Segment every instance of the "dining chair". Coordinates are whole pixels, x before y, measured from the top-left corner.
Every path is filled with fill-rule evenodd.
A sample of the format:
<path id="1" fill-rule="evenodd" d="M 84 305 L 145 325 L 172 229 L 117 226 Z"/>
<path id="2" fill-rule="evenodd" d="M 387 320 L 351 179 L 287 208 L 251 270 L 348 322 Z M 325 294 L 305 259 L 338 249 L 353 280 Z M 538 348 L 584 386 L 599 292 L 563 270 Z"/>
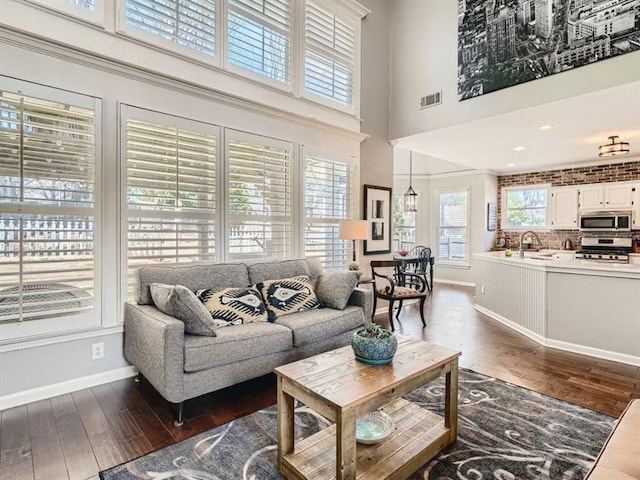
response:
<path id="1" fill-rule="evenodd" d="M 416 246 L 408 256 L 408 258 L 415 259 L 405 266 L 405 271 L 412 273 L 421 277 L 430 293 L 432 291 L 432 287 L 427 276 L 430 268 L 431 256 L 431 248 L 423 246 Z M 419 288 L 421 284 L 414 279 L 410 279 L 406 284 L 415 288 Z"/>
<path id="2" fill-rule="evenodd" d="M 424 314 L 424 305 L 426 298 L 426 283 L 421 276 L 410 272 L 404 271 L 402 267 L 403 262 L 399 260 L 381 260 L 377 261 L 371 261 L 371 267 L 373 283 L 374 299 L 373 311 L 375 312 L 378 298 L 389 301 L 388 313 L 391 330 L 394 331 L 393 314 L 393 307 L 395 302 L 398 301 L 398 308 L 395 318 L 399 320 L 399 316 L 402 306 L 404 300 L 415 299 L 420 299 L 419 305 L 421 320 L 424 328 L 426 325 Z M 399 276 L 409 282 L 416 282 L 415 286 L 403 286 L 398 284 L 393 277 L 393 272 L 400 272 Z M 391 267 L 394 271 L 390 274 L 380 272 L 380 269 L 387 269 Z"/>

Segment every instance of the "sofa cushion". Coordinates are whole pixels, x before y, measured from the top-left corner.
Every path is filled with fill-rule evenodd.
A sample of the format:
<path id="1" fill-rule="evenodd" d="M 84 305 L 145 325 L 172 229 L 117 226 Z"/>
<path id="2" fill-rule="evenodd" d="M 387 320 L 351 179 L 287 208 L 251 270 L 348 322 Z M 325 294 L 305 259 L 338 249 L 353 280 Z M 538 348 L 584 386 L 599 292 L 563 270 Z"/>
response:
<path id="1" fill-rule="evenodd" d="M 253 287 L 246 287 L 244 288 L 228 288 L 217 291 L 209 289 L 196 290 L 195 295 L 204 305 L 213 320 L 215 327 L 222 327 L 254 322 L 267 321 L 268 319 L 267 311 L 263 302 L 261 293 Z"/>
<path id="2" fill-rule="evenodd" d="M 293 345 L 297 347 L 306 345 L 335 336 L 364 325 L 364 319 L 362 307 L 348 306 L 345 310 L 337 310 L 329 308 L 299 312 L 295 314 L 282 317 L 277 320 L 277 324 L 285 326 L 291 329 L 293 333 Z"/>
<path id="3" fill-rule="evenodd" d="M 640 478 L 640 398 L 630 402 L 618 421 L 606 442 L 590 472 L 584 480 L 636 479 Z"/>
<path id="4" fill-rule="evenodd" d="M 150 290 L 153 301 L 158 310 L 181 321 L 185 324 L 184 331 L 193 335 L 216 336 L 214 330 L 215 326 L 211 316 L 208 311 L 194 293 L 185 287 L 180 285 L 169 285 L 158 283 L 151 283 Z"/>
<path id="5" fill-rule="evenodd" d="M 291 330 L 283 326 L 266 322 L 254 322 L 235 326 L 231 328 L 216 329 L 217 337 L 205 337 L 185 335 L 184 352 L 184 372 L 195 372 L 207 369 L 273 353 L 287 351 L 292 348 L 292 334 Z"/>
<path id="6" fill-rule="evenodd" d="M 172 285 L 182 285 L 192 291 L 209 288 L 216 290 L 221 290 L 228 287 L 247 287 L 250 283 L 246 264 L 241 263 L 233 264 L 216 264 L 186 263 L 175 265 L 149 265 L 138 268 L 134 273 L 135 300 L 138 304 L 145 305 L 152 304 L 152 300 L 149 287 L 151 283 L 162 283 Z"/>
<path id="7" fill-rule="evenodd" d="M 281 316 L 307 310 L 319 308 L 321 306 L 314 292 L 314 290 L 308 276 L 302 276 L 267 281 L 256 284 L 256 288 L 261 292 L 267 309 L 269 313 L 269 320 L 274 321 Z"/>
<path id="8" fill-rule="evenodd" d="M 358 282 L 359 277 L 359 273 L 354 271 L 338 271 L 334 272 L 327 272 L 320 276 L 315 292 L 319 300 L 324 306 L 340 310 L 343 310 L 346 306 L 352 293 Z"/>

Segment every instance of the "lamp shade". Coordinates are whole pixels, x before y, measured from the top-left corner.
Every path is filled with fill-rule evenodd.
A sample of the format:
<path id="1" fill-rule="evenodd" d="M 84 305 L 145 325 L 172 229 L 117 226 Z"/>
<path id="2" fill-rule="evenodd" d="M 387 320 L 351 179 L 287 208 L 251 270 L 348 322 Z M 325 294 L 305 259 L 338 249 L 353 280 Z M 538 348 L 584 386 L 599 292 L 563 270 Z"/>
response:
<path id="1" fill-rule="evenodd" d="M 605 157 L 623 155 L 628 154 L 630 151 L 629 143 L 627 142 L 618 141 L 619 136 L 609 136 L 610 143 L 601 145 L 599 147 L 599 157 Z"/>
<path id="2" fill-rule="evenodd" d="M 339 228 L 339 235 L 341 239 L 358 240 L 363 240 L 367 239 L 368 233 L 368 228 L 366 220 L 344 220 L 340 221 Z"/>

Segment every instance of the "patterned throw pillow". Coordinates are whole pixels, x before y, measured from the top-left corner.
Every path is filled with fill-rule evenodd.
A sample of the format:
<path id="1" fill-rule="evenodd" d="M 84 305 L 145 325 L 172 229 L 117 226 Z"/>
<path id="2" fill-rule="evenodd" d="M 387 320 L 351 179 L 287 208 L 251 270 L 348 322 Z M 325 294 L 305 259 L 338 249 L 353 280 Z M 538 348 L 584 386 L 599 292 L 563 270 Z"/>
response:
<path id="1" fill-rule="evenodd" d="M 308 276 L 298 276 L 289 278 L 265 281 L 254 285 L 262 294 L 269 314 L 269 320 L 274 321 L 279 316 L 320 307 L 321 305 L 315 294 L 310 280 Z"/>
<path id="2" fill-rule="evenodd" d="M 202 302 L 211 315 L 216 327 L 222 327 L 247 323 L 267 321 L 268 317 L 260 292 L 254 288 L 250 287 L 244 288 L 228 288 L 218 291 L 213 291 L 210 289 L 195 290 L 195 294 Z"/>

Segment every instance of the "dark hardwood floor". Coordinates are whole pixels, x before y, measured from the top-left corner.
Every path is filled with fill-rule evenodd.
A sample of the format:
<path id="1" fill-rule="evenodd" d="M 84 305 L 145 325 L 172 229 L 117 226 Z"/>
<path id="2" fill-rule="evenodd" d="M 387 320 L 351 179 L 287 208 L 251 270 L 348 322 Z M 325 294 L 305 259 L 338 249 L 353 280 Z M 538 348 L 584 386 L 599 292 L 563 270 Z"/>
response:
<path id="1" fill-rule="evenodd" d="M 0 480 L 72 480 L 97 479 L 99 471 L 276 403 L 275 376 L 269 375 L 227 389 L 197 398 L 186 403 L 185 411 L 186 421 L 182 428 L 173 427 L 173 413 L 168 405 L 147 382 L 135 383 L 131 378 L 2 411 L 0 434 Z M 618 416 L 631 398 L 640 398 L 640 368 L 546 348 L 475 311 L 473 307 L 472 289 L 437 284 L 426 305 L 427 328 L 422 329 L 416 305 L 405 306 L 395 331 L 462 350 L 461 366 L 613 416 Z M 376 318 L 381 325 L 387 323 L 385 314 Z"/>

